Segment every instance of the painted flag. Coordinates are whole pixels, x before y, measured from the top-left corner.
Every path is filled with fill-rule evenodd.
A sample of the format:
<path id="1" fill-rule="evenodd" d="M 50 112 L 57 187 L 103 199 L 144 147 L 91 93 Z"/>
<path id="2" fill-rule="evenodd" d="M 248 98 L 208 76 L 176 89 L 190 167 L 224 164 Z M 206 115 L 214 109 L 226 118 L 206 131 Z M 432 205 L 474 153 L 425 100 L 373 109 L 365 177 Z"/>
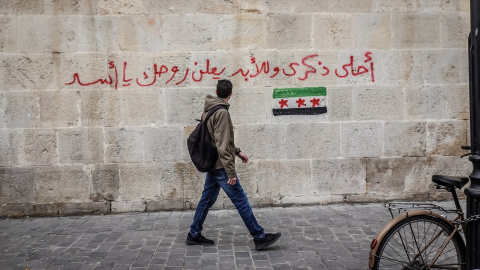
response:
<path id="1" fill-rule="evenodd" d="M 304 88 L 287 88 L 279 89 L 275 88 L 273 92 L 273 101 L 274 99 L 273 113 L 275 116 L 282 115 L 313 115 L 322 114 L 327 112 L 326 103 L 326 87 L 306 87 Z"/>

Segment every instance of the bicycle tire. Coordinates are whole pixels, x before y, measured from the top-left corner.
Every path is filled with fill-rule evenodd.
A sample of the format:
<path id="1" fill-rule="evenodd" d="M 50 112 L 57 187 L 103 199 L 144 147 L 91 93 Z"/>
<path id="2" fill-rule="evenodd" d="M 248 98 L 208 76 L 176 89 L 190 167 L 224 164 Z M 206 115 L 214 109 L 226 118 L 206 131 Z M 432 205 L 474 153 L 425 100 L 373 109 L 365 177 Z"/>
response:
<path id="1" fill-rule="evenodd" d="M 375 257 L 374 270 L 421 270 L 444 269 L 456 269 L 461 270 L 465 269 L 466 258 L 465 245 L 463 239 L 458 231 L 454 235 L 436 261 L 435 265 L 430 268 L 432 261 L 442 245 L 452 233 L 454 228 L 451 224 L 437 217 L 425 215 L 418 215 L 401 220 L 388 231 L 380 243 Z M 425 250 L 425 245 L 431 243 Z M 419 252 L 421 256 L 415 257 Z M 439 236 L 435 239 L 435 235 Z"/>

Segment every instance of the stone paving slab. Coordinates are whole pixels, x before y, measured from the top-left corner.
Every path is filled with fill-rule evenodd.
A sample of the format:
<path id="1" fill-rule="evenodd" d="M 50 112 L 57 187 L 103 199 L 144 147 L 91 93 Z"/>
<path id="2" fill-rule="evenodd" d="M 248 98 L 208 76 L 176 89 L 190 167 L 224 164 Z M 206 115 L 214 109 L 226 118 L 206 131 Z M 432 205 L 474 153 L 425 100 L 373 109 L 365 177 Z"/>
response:
<path id="1" fill-rule="evenodd" d="M 291 269 L 344 269 L 358 270 L 367 269 L 369 246 L 371 241 L 377 233 L 391 218 L 389 212 L 380 204 L 339 204 L 335 205 L 253 209 L 260 224 L 269 232 L 282 232 L 282 237 L 276 244 L 263 251 L 255 251 L 253 242 L 236 210 L 219 210 L 210 212 L 204 226 L 204 235 L 215 241 L 215 246 L 188 246 L 184 243 L 194 211 L 120 214 L 116 215 L 46 218 L 0 219 L 0 269 L 139 269 L 272 269 L 276 270 Z M 453 207 L 453 202 L 441 202 L 443 207 Z"/>

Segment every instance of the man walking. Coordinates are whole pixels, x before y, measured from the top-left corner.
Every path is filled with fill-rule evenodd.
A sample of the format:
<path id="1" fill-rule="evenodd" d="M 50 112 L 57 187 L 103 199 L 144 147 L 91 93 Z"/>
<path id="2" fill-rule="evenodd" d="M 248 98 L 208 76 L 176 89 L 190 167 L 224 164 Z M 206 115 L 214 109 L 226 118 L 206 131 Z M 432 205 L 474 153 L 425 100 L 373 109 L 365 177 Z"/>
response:
<path id="1" fill-rule="evenodd" d="M 227 80 L 218 80 L 216 92 L 217 97 L 210 95 L 206 96 L 205 101 L 204 112 L 202 116 L 202 121 L 210 109 L 216 106 L 221 105 L 225 106 L 225 109 L 220 109 L 213 113 L 207 121 L 207 126 L 212 142 L 216 146 L 218 153 L 218 159 L 215 164 L 213 169 L 208 172 L 206 176 L 203 193 L 196 209 L 192 225 L 188 234 L 186 242 L 189 245 L 213 245 L 214 241 L 205 238 L 201 233 L 205 219 L 211 206 L 215 203 L 221 187 L 235 206 L 253 238 L 256 250 L 260 250 L 276 242 L 280 237 L 281 233 L 271 234 L 266 234 L 263 229 L 258 223 L 254 215 L 245 192 L 239 182 L 235 169 L 235 157 L 237 156 L 241 159 L 243 163 L 247 163 L 250 159 L 236 147 L 234 143 L 234 136 L 233 125 L 228 110 L 229 106 L 228 102 L 232 94 L 232 83 Z"/>

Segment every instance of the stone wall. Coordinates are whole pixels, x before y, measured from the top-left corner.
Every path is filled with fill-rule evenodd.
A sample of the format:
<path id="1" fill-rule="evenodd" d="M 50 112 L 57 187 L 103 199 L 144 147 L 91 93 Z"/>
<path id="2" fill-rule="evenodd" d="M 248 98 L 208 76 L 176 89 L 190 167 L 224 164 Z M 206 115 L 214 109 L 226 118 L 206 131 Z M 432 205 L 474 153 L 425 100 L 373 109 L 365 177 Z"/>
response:
<path id="1" fill-rule="evenodd" d="M 218 78 L 232 79 L 234 86 L 230 112 L 235 125 L 237 145 L 252 158 L 250 163 L 238 165 L 238 175 L 254 206 L 376 201 L 400 199 L 435 199 L 439 197 L 429 179 L 435 173 L 466 175 L 471 171 L 469 160 L 458 158 L 463 152 L 459 146 L 468 144 L 469 130 L 467 38 L 469 31 L 469 0 L 301 0 L 297 1 L 265 0 L 131 0 L 48 0 L 14 1 L 0 0 L 0 216 L 53 215 L 194 209 L 201 193 L 204 175 L 197 172 L 189 160 L 185 142 L 203 108 L 204 95 L 213 92 Z M 322 98 L 328 112 L 316 115 L 274 115 L 271 110 L 277 105 L 272 97 L 273 89 L 325 87 L 327 94 Z M 215 206 L 219 208 L 233 207 L 222 192 Z"/>

